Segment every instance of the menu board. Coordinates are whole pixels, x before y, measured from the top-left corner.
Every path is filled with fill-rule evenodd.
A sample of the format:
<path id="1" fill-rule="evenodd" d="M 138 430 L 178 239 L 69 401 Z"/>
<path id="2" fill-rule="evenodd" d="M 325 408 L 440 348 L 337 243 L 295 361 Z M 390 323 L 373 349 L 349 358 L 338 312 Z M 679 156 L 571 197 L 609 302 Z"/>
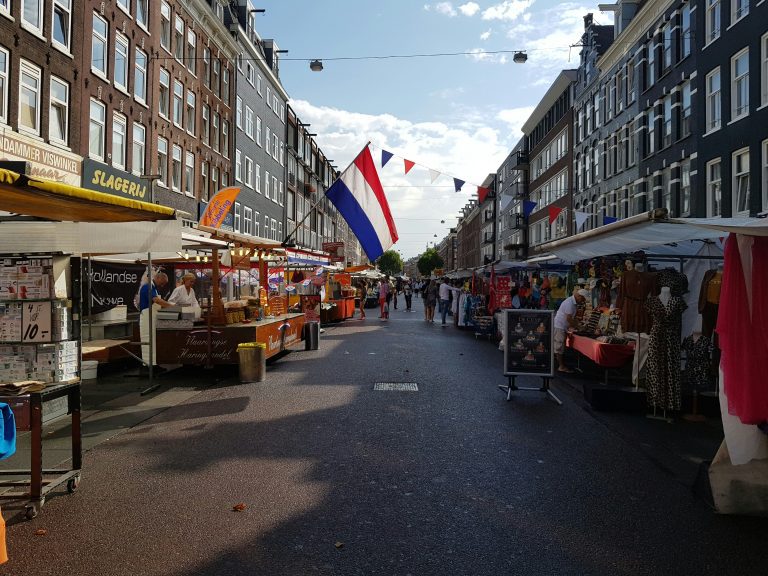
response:
<path id="1" fill-rule="evenodd" d="M 553 322 L 554 312 L 550 310 L 507 309 L 502 312 L 506 315 L 504 342 L 504 376 L 519 375 L 554 376 L 554 353 Z"/>

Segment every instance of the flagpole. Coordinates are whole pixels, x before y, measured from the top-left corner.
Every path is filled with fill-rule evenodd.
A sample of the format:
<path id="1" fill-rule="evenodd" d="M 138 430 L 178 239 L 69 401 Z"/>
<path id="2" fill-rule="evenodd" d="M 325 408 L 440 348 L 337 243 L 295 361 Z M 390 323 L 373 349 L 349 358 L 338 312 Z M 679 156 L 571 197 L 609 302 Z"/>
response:
<path id="1" fill-rule="evenodd" d="M 294 228 L 284 239 L 281 244 L 282 247 L 291 247 L 295 246 L 295 243 L 291 243 L 290 239 L 294 236 L 296 232 L 308 218 L 312 212 L 326 196 L 328 191 L 338 179 L 338 176 L 318 199 L 309 209 L 304 217 L 296 224 Z M 355 160 L 371 143 L 369 140 L 366 144 L 355 157 Z"/>

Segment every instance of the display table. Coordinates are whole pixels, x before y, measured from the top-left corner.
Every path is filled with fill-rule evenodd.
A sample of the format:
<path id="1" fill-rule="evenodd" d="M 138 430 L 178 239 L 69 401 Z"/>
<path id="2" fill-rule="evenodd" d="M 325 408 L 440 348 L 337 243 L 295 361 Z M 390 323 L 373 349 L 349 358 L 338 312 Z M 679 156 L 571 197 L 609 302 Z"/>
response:
<path id="1" fill-rule="evenodd" d="M 608 377 L 609 369 L 614 368 L 621 368 L 634 358 L 634 346 L 631 344 L 611 344 L 602 342 L 597 339 L 570 333 L 567 338 L 566 345 L 589 359 L 598 366 L 604 369 L 604 383 L 608 385 Z"/>
<path id="2" fill-rule="evenodd" d="M 305 319 L 304 313 L 293 313 L 257 321 L 210 327 L 210 364 L 239 364 L 237 347 L 240 343 L 259 342 L 266 344 L 266 354 L 267 360 L 301 341 Z M 203 324 L 189 329 L 157 329 L 157 364 L 204 365 L 208 363 L 209 339 L 209 328 Z"/>
<path id="3" fill-rule="evenodd" d="M 350 297 L 344 297 L 337 299 L 332 299 L 327 303 L 335 305 L 332 309 L 328 310 L 327 320 L 323 319 L 323 321 L 334 322 L 340 321 L 354 317 L 356 307 L 355 304 L 355 296 Z"/>

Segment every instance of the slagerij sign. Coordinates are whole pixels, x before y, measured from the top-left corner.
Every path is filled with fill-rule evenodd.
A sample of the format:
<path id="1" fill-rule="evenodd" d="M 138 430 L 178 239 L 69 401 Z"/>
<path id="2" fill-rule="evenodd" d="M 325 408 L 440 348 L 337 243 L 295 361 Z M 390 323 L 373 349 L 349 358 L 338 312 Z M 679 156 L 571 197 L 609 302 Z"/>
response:
<path id="1" fill-rule="evenodd" d="M 147 202 L 151 201 L 148 182 L 138 177 L 90 159 L 83 159 L 83 187 L 92 190 L 131 199 Z"/>

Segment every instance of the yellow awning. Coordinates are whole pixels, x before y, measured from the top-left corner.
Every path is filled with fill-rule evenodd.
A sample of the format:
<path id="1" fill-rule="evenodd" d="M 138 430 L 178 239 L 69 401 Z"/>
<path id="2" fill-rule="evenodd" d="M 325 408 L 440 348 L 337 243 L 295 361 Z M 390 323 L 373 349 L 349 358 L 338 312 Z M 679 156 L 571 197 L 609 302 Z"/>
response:
<path id="1" fill-rule="evenodd" d="M 176 213 L 173 208 L 120 197 L 60 183 L 38 179 L 31 179 L 9 170 L 0 169 L 0 209 L 8 212 L 55 221 L 90 222 L 122 222 L 167 220 L 176 218 Z"/>

